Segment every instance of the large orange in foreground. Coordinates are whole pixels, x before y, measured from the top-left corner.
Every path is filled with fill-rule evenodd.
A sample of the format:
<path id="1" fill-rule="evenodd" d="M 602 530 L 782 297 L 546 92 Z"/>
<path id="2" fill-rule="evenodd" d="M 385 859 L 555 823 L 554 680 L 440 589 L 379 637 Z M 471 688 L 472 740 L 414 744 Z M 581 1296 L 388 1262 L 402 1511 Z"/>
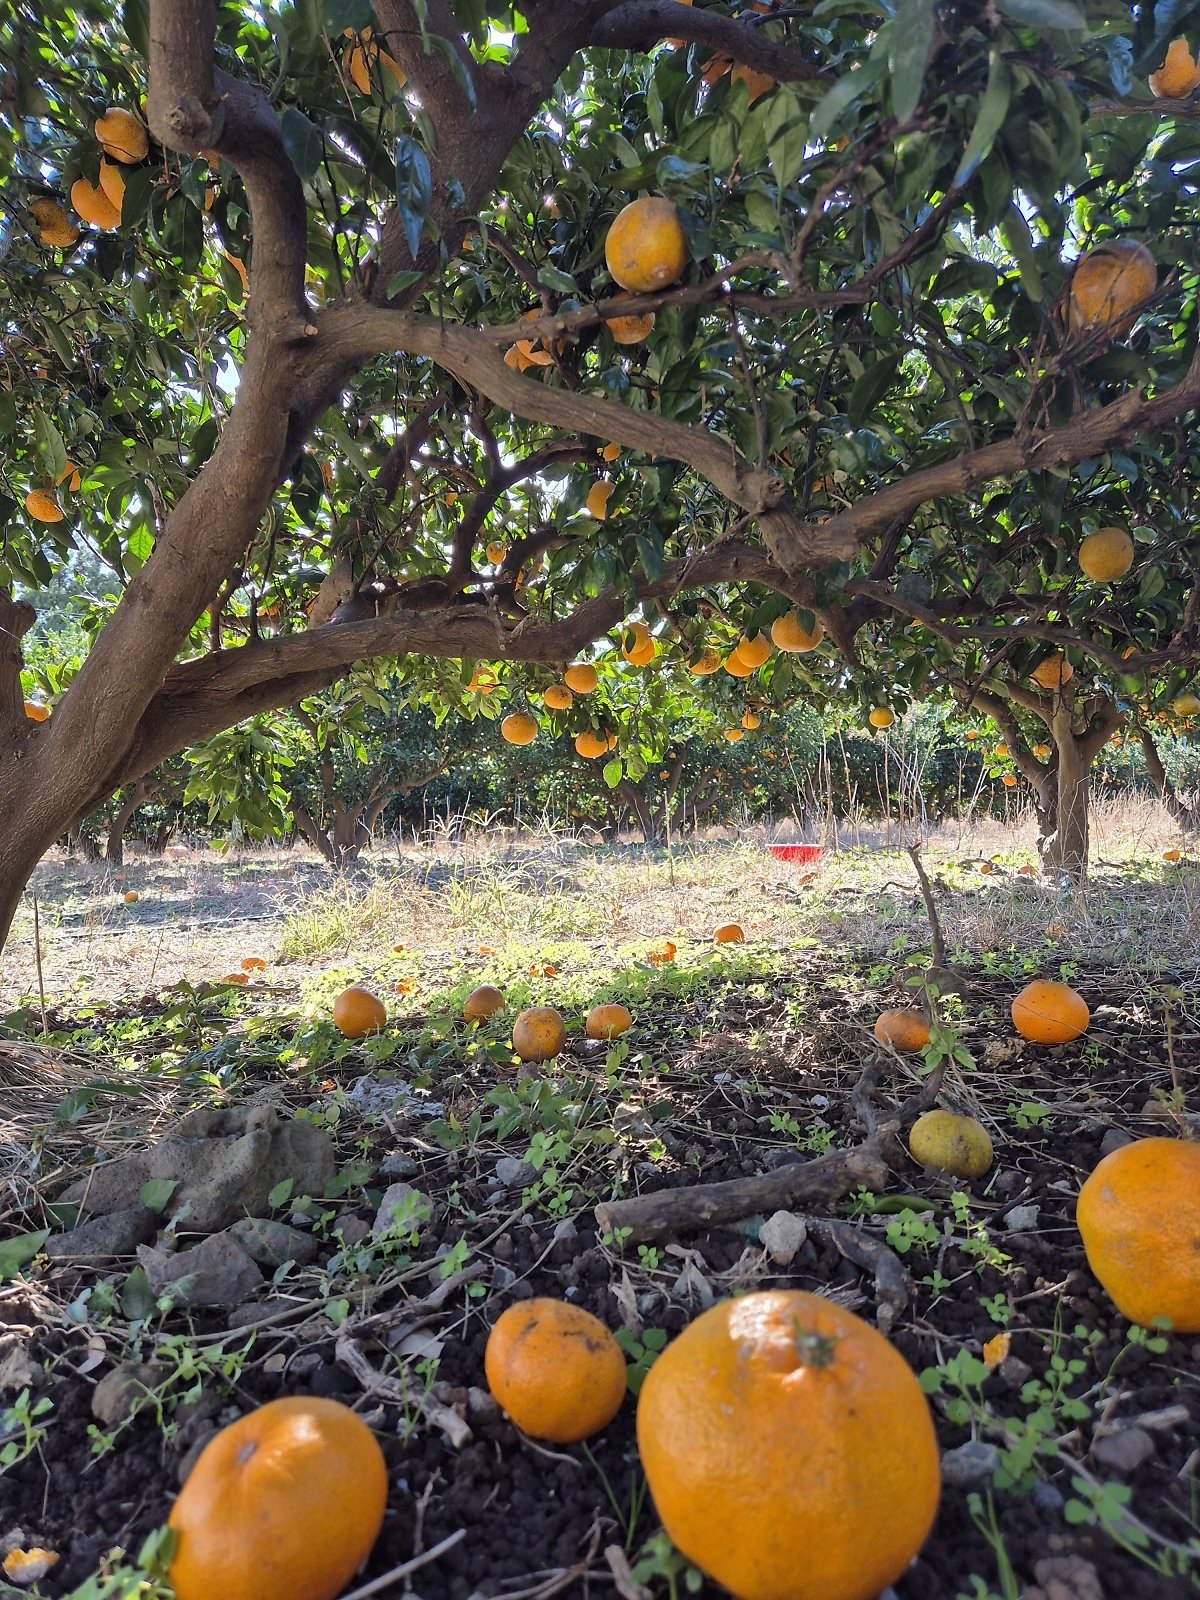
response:
<path id="1" fill-rule="evenodd" d="M 1038 979 L 1029 983 L 1011 1002 L 1011 1017 L 1017 1032 L 1025 1039 L 1038 1044 L 1059 1044 L 1073 1041 L 1085 1032 L 1090 1022 L 1089 1008 L 1080 994 L 1064 982 Z"/>
<path id="2" fill-rule="evenodd" d="M 361 986 L 353 986 L 344 990 L 335 1000 L 332 1011 L 332 1021 L 344 1036 L 351 1039 L 359 1039 L 380 1031 L 386 1026 L 387 1016 L 384 1004 L 373 994 Z"/>
<path id="3" fill-rule="evenodd" d="M 1081 1187 L 1076 1216 L 1090 1268 L 1123 1316 L 1148 1327 L 1158 1318 L 1168 1318 L 1175 1333 L 1200 1333 L 1200 1144 L 1167 1137 L 1139 1139 L 1108 1154 Z"/>
<path id="4" fill-rule="evenodd" d="M 220 1431 L 201 1452 L 167 1520 L 178 1537 L 169 1572 L 177 1600 L 334 1600 L 369 1553 L 380 1531 L 387 1497 L 387 1471 L 379 1445 L 363 1421 L 341 1402 L 318 1397 L 288 1397 L 266 1404 Z"/>
<path id="5" fill-rule="evenodd" d="M 604 1429 L 620 1409 L 627 1387 L 625 1359 L 612 1332 L 584 1308 L 543 1296 L 510 1305 L 493 1326 L 485 1350 L 485 1372 L 490 1392 L 517 1427 L 532 1437 L 556 1443 L 576 1442 Z"/>
<path id="6" fill-rule="evenodd" d="M 533 1007 L 520 1012 L 514 1022 L 513 1035 L 513 1047 L 520 1060 L 527 1063 L 539 1063 L 552 1059 L 561 1053 L 566 1044 L 566 1029 L 561 1015 L 554 1007 Z"/>
<path id="7" fill-rule="evenodd" d="M 742 1600 L 871 1600 L 902 1573 L 932 1527 L 941 1487 L 938 1448 L 927 1403 L 906 1361 L 874 1328 L 830 1300 L 800 1291 L 772 1291 L 721 1302 L 698 1317 L 654 1362 L 641 1389 L 637 1414 L 638 1444 L 649 1487 L 667 1533 L 685 1556 Z"/>

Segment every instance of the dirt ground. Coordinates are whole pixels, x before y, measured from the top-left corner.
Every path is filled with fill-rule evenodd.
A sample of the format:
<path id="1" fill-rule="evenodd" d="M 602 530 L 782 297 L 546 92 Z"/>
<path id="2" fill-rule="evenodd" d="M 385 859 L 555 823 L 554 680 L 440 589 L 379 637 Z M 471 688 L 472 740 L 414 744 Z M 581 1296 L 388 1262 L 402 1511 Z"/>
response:
<path id="1" fill-rule="evenodd" d="M 358 1408 L 382 1440 L 392 1484 L 383 1533 L 358 1582 L 418 1563 L 376 1592 L 433 1599 L 722 1594 L 662 1544 L 637 1457 L 634 1397 L 588 1446 L 546 1447 L 519 1435 L 486 1394 L 482 1357 L 488 1329 L 507 1304 L 541 1293 L 575 1300 L 620 1333 L 635 1374 L 714 1297 L 767 1286 L 821 1291 L 873 1321 L 880 1317 L 930 1395 L 947 1477 L 935 1531 L 892 1592 L 896 1600 L 1160 1600 L 1200 1591 L 1200 1336 L 1147 1334 L 1120 1318 L 1089 1271 L 1074 1222 L 1075 1195 L 1102 1152 L 1126 1135 L 1199 1132 L 1196 869 L 1159 859 L 1170 829 L 1154 819 L 1132 840 L 1107 840 L 1089 888 L 1071 893 L 1017 873 L 1031 857 L 1027 834 L 939 838 L 925 852 L 962 992 L 942 1004 L 963 1056 L 946 1071 L 941 1102 L 981 1118 L 996 1149 L 992 1171 L 974 1184 L 925 1173 L 900 1149 L 887 1188 L 806 1212 L 807 1237 L 785 1261 L 762 1244 L 762 1212 L 655 1241 L 608 1237 L 593 1210 L 609 1199 L 752 1175 L 853 1147 L 865 1137 L 855 1090 L 876 1050 L 870 1027 L 880 1009 L 912 998 L 904 979 L 927 961 L 928 929 L 911 862 L 865 837 L 803 869 L 773 861 L 759 837 L 657 853 L 544 839 L 390 853 L 344 884 L 299 852 L 136 861 L 117 883 L 102 869 L 49 860 L 38 873 L 41 994 L 27 908 L 0 980 L 0 1072 L 7 1084 L 0 1178 L 0 1506 L 0 1546 L 44 1547 L 60 1557 L 35 1593 L 65 1597 L 160 1526 L 198 1442 L 246 1407 L 290 1392 L 333 1395 Z M 336 1143 L 337 1178 L 309 1203 L 278 1195 L 275 1214 L 315 1242 L 312 1262 L 279 1269 L 233 1312 L 148 1298 L 132 1261 L 5 1260 L 5 1242 L 70 1222 L 54 1204 L 70 1180 L 100 1161 L 146 1147 L 188 1109 L 254 1102 L 303 1116 Z M 1067 978 L 1092 1006 L 1092 1027 L 1076 1044 L 1042 1049 L 1016 1040 L 1007 1013 L 1012 994 L 1034 975 Z M 532 1002 L 562 1009 L 570 1042 L 551 1070 L 516 1070 L 507 1044 L 513 1009 Z M 331 998 L 347 981 L 365 982 L 388 1002 L 389 1028 L 359 1045 L 339 1039 L 326 1021 Z M 152 1365 L 142 1407 L 114 1422 L 93 1414 L 99 1383 L 123 1361 Z M 581 1016 L 607 997 L 629 1003 L 636 1026 L 617 1049 L 583 1042 Z M 378 1241 L 368 1232 L 386 1188 L 399 1178 L 425 1198 L 400 1236 Z M 922 1086 L 923 1067 L 889 1056 L 873 1092 L 881 1116 Z M 462 996 L 480 981 L 504 988 L 509 1010 L 480 1030 L 460 1022 Z M 902 1283 L 901 1307 L 861 1251 L 888 1252 Z M 714 950 L 711 927 L 736 918 L 747 942 Z M 218 983 L 249 955 L 268 963 L 242 987 Z M 860 1261 L 840 1250 L 833 1219 L 855 1231 Z"/>

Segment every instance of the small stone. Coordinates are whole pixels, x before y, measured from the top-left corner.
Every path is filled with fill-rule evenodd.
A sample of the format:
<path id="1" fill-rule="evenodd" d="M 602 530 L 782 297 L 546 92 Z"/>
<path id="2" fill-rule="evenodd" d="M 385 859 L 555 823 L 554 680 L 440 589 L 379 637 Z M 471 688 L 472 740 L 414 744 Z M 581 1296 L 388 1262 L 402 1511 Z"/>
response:
<path id="1" fill-rule="evenodd" d="M 1097 1464 L 1124 1475 L 1131 1475 L 1155 1454 L 1155 1443 L 1150 1433 L 1140 1427 L 1128 1427 L 1106 1435 L 1096 1440 L 1093 1446 L 1093 1456 Z"/>
<path id="2" fill-rule="evenodd" d="M 433 1216 L 433 1207 L 430 1199 L 407 1182 L 397 1182 L 389 1186 L 381 1201 L 371 1229 L 372 1236 L 377 1240 L 388 1236 L 405 1237 L 420 1230 Z"/>
<path id="3" fill-rule="evenodd" d="M 267 1321 L 281 1309 L 279 1303 L 268 1300 L 247 1302 L 233 1308 L 227 1317 L 226 1326 L 230 1331 Z"/>
<path id="4" fill-rule="evenodd" d="M 167 1376 L 166 1369 L 152 1365 L 126 1362 L 115 1367 L 102 1378 L 93 1391 L 91 1409 L 93 1417 L 105 1427 L 114 1427 L 123 1422 L 150 1403 L 153 1391 Z"/>
<path id="5" fill-rule="evenodd" d="M 950 1487 L 967 1489 L 982 1486 L 992 1479 L 1000 1460 L 1000 1453 L 997 1446 L 981 1441 L 971 1441 L 944 1454 L 941 1461 L 943 1482 Z"/>
<path id="6" fill-rule="evenodd" d="M 266 1271 L 272 1272 L 286 1261 L 293 1261 L 299 1266 L 311 1265 L 318 1253 L 318 1242 L 309 1234 L 272 1219 L 254 1218 L 243 1218 L 226 1230 L 241 1246 L 255 1263 Z"/>
<path id="7" fill-rule="evenodd" d="M 146 1272 L 151 1291 L 156 1294 L 187 1279 L 194 1280 L 178 1290 L 176 1303 L 194 1306 L 232 1308 L 249 1298 L 263 1283 L 262 1273 L 243 1248 L 228 1232 L 210 1235 L 191 1250 L 171 1252 L 139 1246 L 137 1256 Z"/>
<path id="8" fill-rule="evenodd" d="M 1040 1213 L 1040 1206 L 1036 1204 L 1015 1206 L 1004 1218 L 1005 1229 L 1010 1233 L 1027 1233 L 1037 1230 Z"/>
<path id="9" fill-rule="evenodd" d="M 553 1235 L 548 1259 L 552 1265 L 564 1265 L 573 1259 L 578 1247 L 578 1230 L 572 1218 L 564 1218 L 556 1226 Z"/>
<path id="10" fill-rule="evenodd" d="M 1054 1485 L 1039 1481 L 1034 1486 L 1030 1494 L 1030 1502 L 1037 1510 L 1050 1514 L 1060 1512 L 1065 1502 L 1064 1496 Z"/>
<path id="11" fill-rule="evenodd" d="M 139 1204 L 94 1218 L 67 1232 L 51 1236 L 43 1245 L 43 1254 L 58 1259 L 75 1259 L 130 1256 L 138 1246 L 149 1243 L 158 1231 L 159 1219 L 157 1213 Z"/>
<path id="12" fill-rule="evenodd" d="M 505 1155 L 497 1160 L 494 1170 L 499 1183 L 509 1188 L 526 1187 L 536 1179 L 536 1170 L 526 1161 Z"/>
<path id="13" fill-rule="evenodd" d="M 510 1268 L 498 1262 L 493 1269 L 490 1280 L 492 1289 L 497 1292 L 502 1292 L 512 1286 L 516 1281 L 517 1274 Z"/>
<path id="14" fill-rule="evenodd" d="M 393 1180 L 411 1179 L 418 1174 L 419 1168 L 417 1161 L 411 1155 L 404 1153 L 393 1153 L 383 1159 L 379 1167 L 380 1176 Z"/>
<path id="15" fill-rule="evenodd" d="M 340 1237 L 344 1249 L 353 1249 L 371 1235 L 371 1225 L 363 1218 L 351 1211 L 337 1213 L 334 1220 L 333 1229 L 335 1235 Z"/>
<path id="16" fill-rule="evenodd" d="M 1123 1130 L 1116 1128 L 1110 1128 L 1105 1134 L 1100 1145 L 1100 1156 L 1107 1156 L 1114 1151 L 1134 1142 L 1132 1136 Z"/>
<path id="17" fill-rule="evenodd" d="M 999 1364 L 997 1371 L 1001 1379 L 1012 1389 L 1019 1389 L 1028 1381 L 1032 1374 L 1032 1368 L 1018 1357 L 1008 1356 Z"/>
<path id="18" fill-rule="evenodd" d="M 807 1240 L 807 1227 L 804 1219 L 785 1210 L 778 1210 L 762 1224 L 759 1233 L 760 1241 L 775 1263 L 782 1266 L 788 1266 Z"/>
<path id="19" fill-rule="evenodd" d="M 513 1259 L 514 1251 L 514 1246 L 512 1238 L 508 1233 L 503 1233 L 494 1240 L 490 1251 L 497 1261 L 509 1262 Z"/>
<path id="20" fill-rule="evenodd" d="M 36 1388 L 44 1380 L 45 1374 L 43 1367 L 32 1358 L 29 1347 L 14 1335 L 9 1337 L 0 1337 L 0 1394 Z"/>
<path id="21" fill-rule="evenodd" d="M 467 1391 L 467 1420 L 476 1432 L 483 1425 L 498 1422 L 502 1414 L 499 1404 L 489 1392 L 476 1386 L 470 1386 Z"/>
<path id="22" fill-rule="evenodd" d="M 1014 1170 L 1003 1170 L 995 1176 L 992 1187 L 995 1193 L 1002 1195 L 1010 1194 L 1022 1187 L 1024 1180 L 1022 1174 Z"/>

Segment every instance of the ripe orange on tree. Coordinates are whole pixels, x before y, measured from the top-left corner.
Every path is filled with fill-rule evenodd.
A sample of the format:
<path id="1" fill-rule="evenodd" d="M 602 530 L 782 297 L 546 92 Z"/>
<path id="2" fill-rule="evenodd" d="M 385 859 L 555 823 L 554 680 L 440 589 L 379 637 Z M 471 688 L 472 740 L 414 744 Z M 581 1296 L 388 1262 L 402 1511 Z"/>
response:
<path id="1" fill-rule="evenodd" d="M 1200 1333 L 1200 1144 L 1170 1137 L 1154 1137 L 1132 1141 L 1105 1156 L 1081 1187 L 1076 1216 L 1090 1268 L 1121 1313 L 1132 1321 L 1150 1327 L 1158 1318 L 1168 1318 L 1175 1333 Z"/>
<path id="2" fill-rule="evenodd" d="M 1124 528 L 1106 527 L 1089 534 L 1081 543 L 1078 554 L 1079 566 L 1086 576 L 1097 582 L 1111 582 L 1123 576 L 1132 566 L 1135 552 L 1132 538 Z"/>
<path id="3" fill-rule="evenodd" d="M 1157 282 L 1157 268 L 1153 257 L 1143 244 L 1127 239 L 1106 240 L 1080 258 L 1071 276 L 1068 311 L 1068 324 L 1071 334 L 1100 333 L 1110 338 L 1118 337 L 1132 327 L 1141 305 L 1154 292 Z"/>
<path id="4" fill-rule="evenodd" d="M 467 1021 L 478 1021 L 485 1020 L 504 1008 L 506 1002 L 503 992 L 497 987 L 490 985 L 482 985 L 472 990 L 465 1000 L 463 1014 Z"/>
<path id="5" fill-rule="evenodd" d="M 825 634 L 820 622 L 815 621 L 811 632 L 802 625 L 796 611 L 792 610 L 776 619 L 771 630 L 771 640 L 778 649 L 786 653 L 806 653 L 818 647 Z"/>
<path id="6" fill-rule="evenodd" d="M 561 1015 L 554 1007 L 535 1007 L 521 1011 L 515 1021 L 513 1031 L 513 1049 L 522 1062 L 533 1063 L 544 1062 L 559 1055 L 566 1044 L 566 1029 Z"/>
<path id="7" fill-rule="evenodd" d="M 930 1043 L 930 1029 L 928 1020 L 923 1013 L 914 1008 L 897 1008 L 883 1011 L 878 1017 L 873 1028 L 874 1037 L 882 1045 L 888 1046 L 900 1053 L 919 1053 Z"/>
<path id="8" fill-rule="evenodd" d="M 726 657 L 723 663 L 724 670 L 732 676 L 739 678 L 749 677 L 755 669 L 753 665 L 742 656 L 739 649 L 735 647 Z"/>
<path id="9" fill-rule="evenodd" d="M 386 1009 L 381 1001 L 368 990 L 360 986 L 350 986 L 337 996 L 332 1009 L 332 1021 L 344 1036 L 351 1039 L 360 1039 L 383 1029 L 387 1021 Z"/>
<path id="10" fill-rule="evenodd" d="M 563 674 L 563 681 L 570 690 L 577 694 L 588 694 L 596 689 L 598 681 L 596 670 L 592 665 L 585 663 L 576 663 L 567 667 Z"/>
<path id="11" fill-rule="evenodd" d="M 698 677 L 711 675 L 719 670 L 722 664 L 720 656 L 716 650 L 710 647 L 705 647 L 694 661 L 689 663 L 688 670 L 692 675 Z"/>
<path id="12" fill-rule="evenodd" d="M 370 1552 L 382 1525 L 388 1490 L 387 1470 L 379 1445 L 363 1421 L 345 1405 L 329 1398 L 292 1396 L 265 1404 L 220 1431 L 201 1452 L 167 1519 L 177 1538 L 168 1573 L 178 1600 L 333 1600 L 338 1595 Z"/>
<path id="13" fill-rule="evenodd" d="M 127 164 L 135 164 L 145 158 L 149 150 L 149 138 L 145 128 L 134 114 L 115 106 L 107 109 L 94 123 L 94 133 L 104 152 L 111 160 Z"/>
<path id="14" fill-rule="evenodd" d="M 1025 1039 L 1040 1044 L 1059 1044 L 1073 1041 L 1086 1031 L 1090 1020 L 1089 1008 L 1080 994 L 1064 982 L 1038 979 L 1029 983 L 1011 1002 L 1011 1017 L 1017 1032 Z"/>
<path id="15" fill-rule="evenodd" d="M 603 1429 L 619 1411 L 627 1389 L 626 1362 L 612 1331 L 584 1308 L 547 1297 L 537 1297 L 508 1306 L 492 1327 L 485 1349 L 485 1372 L 489 1390 L 516 1426 L 531 1437 L 562 1444 L 580 1441 Z"/>
<path id="16" fill-rule="evenodd" d="M 661 196 L 644 196 L 627 204 L 611 224 L 605 239 L 605 259 L 610 274 L 621 287 L 633 293 L 645 293 L 667 288 L 682 276 L 688 261 L 687 243 L 678 210 L 672 202 Z"/>
<path id="17" fill-rule="evenodd" d="M 45 489 L 33 489 L 26 495 L 25 506 L 30 516 L 43 523 L 56 523 L 64 519 L 65 514 L 52 491 Z"/>
<path id="18" fill-rule="evenodd" d="M 908 1364 L 877 1330 L 826 1297 L 797 1291 L 757 1292 L 710 1307 L 658 1356 L 643 1382 L 637 1409 L 637 1445 L 653 1500 L 667 1533 L 681 1552 L 741 1600 L 871 1600 L 905 1570 L 927 1536 L 936 1514 L 940 1487 L 939 1454 L 927 1403 Z"/>
<path id="19" fill-rule="evenodd" d="M 625 1032 L 632 1027 L 633 1021 L 632 1015 L 626 1007 L 617 1003 L 599 1004 L 592 1008 L 587 1017 L 585 1025 L 585 1036 L 592 1040 L 610 1040 Z"/>
<path id="20" fill-rule="evenodd" d="M 24 703 L 25 714 L 28 719 L 39 723 L 48 720 L 50 713 L 49 708 L 41 703 L 26 699 Z"/>
<path id="21" fill-rule="evenodd" d="M 891 726 L 895 720 L 895 716 L 889 707 L 878 706 L 871 709 L 868 714 L 868 721 L 870 725 L 878 729 L 885 729 Z"/>
<path id="22" fill-rule="evenodd" d="M 606 325 L 615 343 L 626 345 L 636 344 L 645 340 L 653 330 L 656 321 L 653 311 L 640 315 L 609 315 L 606 319 Z M 619 300 L 629 298 L 627 292 L 623 291 L 613 298 Z M 610 446 L 605 449 L 617 450 L 617 446 Z M 605 455 L 605 459 L 615 459 L 615 454 L 612 458 Z"/>
<path id="23" fill-rule="evenodd" d="M 573 702 L 573 693 L 563 682 L 548 687 L 543 695 L 543 703 L 549 710 L 568 710 Z"/>
<path id="24" fill-rule="evenodd" d="M 1190 96 L 1200 84 L 1200 65 L 1193 57 L 1188 40 L 1183 36 L 1170 41 L 1164 63 L 1158 71 L 1149 75 L 1148 84 L 1153 94 L 1158 98 L 1182 99 Z"/>
<path id="25" fill-rule="evenodd" d="M 615 747 L 616 740 L 612 734 L 603 735 L 590 730 L 585 730 L 576 736 L 574 744 L 577 753 L 586 760 L 598 759 Z"/>
<path id="26" fill-rule="evenodd" d="M 771 655 L 772 645 L 768 636 L 760 632 L 752 637 L 743 635 L 735 648 L 738 656 L 753 669 L 763 665 Z"/>
<path id="27" fill-rule="evenodd" d="M 30 202 L 28 209 L 36 230 L 39 244 L 50 248 L 69 249 L 78 239 L 79 231 L 71 222 L 65 210 L 50 196 L 40 196 Z"/>
<path id="28" fill-rule="evenodd" d="M 519 746 L 526 746 L 535 741 L 538 731 L 537 721 L 527 713 L 514 713 L 504 718 L 501 723 L 501 736 L 508 743 Z"/>
<path id="29" fill-rule="evenodd" d="M 1059 655 L 1052 655 L 1045 658 L 1030 675 L 1031 680 L 1047 691 L 1061 688 L 1073 677 L 1074 669 L 1068 660 Z"/>
<path id="30" fill-rule="evenodd" d="M 120 225 L 120 210 L 111 201 L 102 188 L 92 185 L 86 178 L 80 177 L 71 185 L 70 196 L 72 206 L 84 221 L 103 231 L 114 231 Z"/>

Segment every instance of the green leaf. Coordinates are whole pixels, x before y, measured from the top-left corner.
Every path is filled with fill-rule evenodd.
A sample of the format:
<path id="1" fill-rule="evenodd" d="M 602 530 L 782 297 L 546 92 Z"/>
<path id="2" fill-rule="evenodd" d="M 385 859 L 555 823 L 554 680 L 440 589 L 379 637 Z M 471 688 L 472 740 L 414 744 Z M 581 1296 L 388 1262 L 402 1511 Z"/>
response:
<path id="1" fill-rule="evenodd" d="M 393 274 L 389 280 L 386 289 L 386 295 L 389 300 L 394 298 L 405 290 L 421 280 L 424 275 L 420 271 L 410 270 L 405 270 Z"/>
<path id="2" fill-rule="evenodd" d="M 1012 94 L 1012 77 L 1007 64 L 996 48 L 990 52 L 988 82 L 969 142 L 950 186 L 958 189 L 970 179 L 989 152 L 1007 114 Z"/>
<path id="3" fill-rule="evenodd" d="M 39 454 L 50 478 L 56 483 L 64 470 L 68 459 L 65 443 L 57 428 L 43 410 L 36 408 L 33 413 L 34 431 Z"/>
<path id="4" fill-rule="evenodd" d="M 1041 29 L 1086 30 L 1087 20 L 1082 10 L 1070 0 L 996 0 L 997 9 L 1017 24 Z"/>
<path id="5" fill-rule="evenodd" d="M 882 54 L 868 59 L 865 64 L 842 77 L 830 88 L 812 112 L 809 123 L 809 134 L 812 139 L 824 139 L 842 117 L 872 89 L 885 70 L 887 63 L 886 57 Z"/>
<path id="6" fill-rule="evenodd" d="M 847 405 L 847 415 L 851 426 L 857 428 L 868 418 L 868 414 L 892 385 L 902 360 L 899 355 L 889 355 L 868 366 L 854 384 Z"/>
<path id="7" fill-rule="evenodd" d="M 793 180 L 803 165 L 808 135 L 808 120 L 798 97 L 790 87 L 782 84 L 770 98 L 765 109 L 763 126 L 768 162 L 781 192 Z"/>
<path id="8" fill-rule="evenodd" d="M 0 1242 L 0 1282 L 16 1276 L 20 1268 L 34 1257 L 48 1238 L 50 1230 L 46 1229 L 17 1235 Z"/>
<path id="9" fill-rule="evenodd" d="M 280 136 L 287 154 L 299 177 L 305 181 L 311 180 L 319 169 L 323 153 L 324 137 L 322 131 L 303 113 L 294 107 L 289 106 L 280 115 Z"/>
<path id="10" fill-rule="evenodd" d="M 149 39 L 148 0 L 125 0 L 122 10 L 122 21 L 125 33 L 135 52 L 144 58 L 148 55 Z"/>
<path id="11" fill-rule="evenodd" d="M 144 1268 L 139 1264 L 130 1271 L 120 1292 L 120 1302 L 122 1313 L 128 1320 L 142 1320 L 154 1310 L 156 1301 Z"/>
<path id="12" fill-rule="evenodd" d="M 397 205 L 412 258 L 416 259 L 425 220 L 428 214 L 432 195 L 431 171 L 426 153 L 408 135 L 401 135 L 397 141 L 395 159 Z"/>
<path id="13" fill-rule="evenodd" d="M 613 759 L 606 763 L 603 769 L 604 780 L 609 788 L 616 788 L 621 781 L 624 769 L 622 759 Z"/>
<path id="14" fill-rule="evenodd" d="M 556 293 L 567 294 L 578 294 L 579 290 L 575 279 L 565 272 L 548 265 L 542 267 L 539 271 L 537 277 L 540 284 Z"/>
<path id="15" fill-rule="evenodd" d="M 898 0 L 894 18 L 890 25 L 889 68 L 892 78 L 893 113 L 899 121 L 906 122 L 914 113 L 920 100 L 934 35 L 935 23 L 932 0 Z"/>
<path id="16" fill-rule="evenodd" d="M 139 1192 L 140 1203 L 153 1212 L 162 1213 L 178 1186 L 178 1181 L 163 1179 L 152 1179 L 143 1184 Z"/>

